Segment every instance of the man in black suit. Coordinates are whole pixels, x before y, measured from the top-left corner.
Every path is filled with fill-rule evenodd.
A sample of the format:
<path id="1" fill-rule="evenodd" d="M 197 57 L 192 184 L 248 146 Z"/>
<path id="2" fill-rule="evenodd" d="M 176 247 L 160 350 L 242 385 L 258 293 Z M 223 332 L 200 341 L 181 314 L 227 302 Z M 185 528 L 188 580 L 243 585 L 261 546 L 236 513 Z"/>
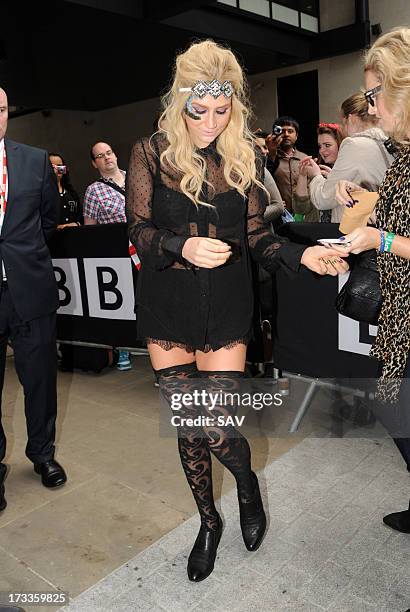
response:
<path id="1" fill-rule="evenodd" d="M 63 469 L 54 459 L 55 424 L 57 407 L 56 376 L 57 370 L 55 324 L 59 299 L 50 254 L 46 242 L 53 233 L 57 223 L 58 197 L 57 184 L 49 161 L 47 152 L 5 139 L 8 115 L 7 97 L 4 90 L 0 89 L 0 265 L 1 272 L 0 305 L 0 392 L 3 387 L 7 343 L 10 338 L 14 353 L 14 360 L 17 373 L 24 390 L 28 440 L 25 454 L 33 462 L 35 472 L 41 475 L 43 486 L 55 487 L 66 483 L 66 475 Z M 6 440 L 3 428 L 0 421 L 0 511 L 5 509 L 4 485 L 6 466 L 2 463 L 6 450 Z"/>

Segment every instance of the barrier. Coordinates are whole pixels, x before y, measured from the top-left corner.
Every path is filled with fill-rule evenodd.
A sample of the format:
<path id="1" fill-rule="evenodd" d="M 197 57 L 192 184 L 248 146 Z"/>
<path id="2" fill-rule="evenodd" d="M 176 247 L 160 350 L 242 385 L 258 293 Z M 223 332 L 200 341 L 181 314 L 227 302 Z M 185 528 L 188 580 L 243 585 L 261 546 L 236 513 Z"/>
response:
<path id="1" fill-rule="evenodd" d="M 52 240 L 50 246 L 60 297 L 60 305 L 57 318 L 58 340 L 111 346 L 137 348 L 142 346 L 136 339 L 135 289 L 138 273 L 129 256 L 126 224 L 111 224 L 66 229 L 56 234 Z M 328 276 L 321 277 L 302 267 L 298 275 L 289 276 L 282 268 L 273 279 L 275 308 L 273 336 L 274 342 L 274 361 L 277 368 L 315 378 L 373 378 L 376 374 L 378 364 L 367 356 L 376 331 L 373 326 L 357 323 L 338 314 L 333 305 L 342 279 Z M 315 244 L 318 238 L 339 236 L 338 226 L 333 224 L 288 223 L 279 232 L 297 243 Z"/>
<path id="2" fill-rule="evenodd" d="M 322 378 L 361 379 L 376 377 L 378 363 L 367 355 L 375 336 L 375 326 L 358 323 L 338 314 L 335 308 L 335 300 L 340 287 L 346 279 L 342 277 L 320 276 L 302 267 L 299 273 L 291 276 L 281 268 L 274 277 L 275 310 L 273 335 L 274 341 L 274 360 L 276 368 L 313 377 Z M 280 228 L 279 233 L 296 242 L 309 245 L 317 244 L 317 239 L 336 237 L 340 235 L 337 224 L 290 223 Z"/>
<path id="3" fill-rule="evenodd" d="M 57 336 L 59 340 L 85 344 L 134 348 L 143 346 L 136 339 L 135 289 L 138 273 L 129 255 L 128 244 L 127 225 L 116 224 L 89 226 L 78 228 L 68 228 L 56 233 L 50 243 L 50 249 L 60 297 L 60 305 L 57 315 Z"/>

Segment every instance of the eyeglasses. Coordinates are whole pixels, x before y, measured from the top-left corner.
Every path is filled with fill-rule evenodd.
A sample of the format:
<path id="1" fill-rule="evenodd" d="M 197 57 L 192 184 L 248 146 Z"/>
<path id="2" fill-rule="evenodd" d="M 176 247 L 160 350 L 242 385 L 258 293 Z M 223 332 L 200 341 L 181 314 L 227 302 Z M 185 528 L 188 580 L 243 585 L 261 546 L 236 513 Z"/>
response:
<path id="1" fill-rule="evenodd" d="M 381 93 L 382 89 L 382 85 L 379 85 L 375 87 L 364 92 L 364 95 L 369 105 L 373 107 L 375 106 L 375 99 L 374 99 L 377 95 Z"/>
<path id="2" fill-rule="evenodd" d="M 113 151 L 112 150 L 108 150 L 104 153 L 100 153 L 94 156 L 94 160 L 112 156 L 113 155 Z"/>

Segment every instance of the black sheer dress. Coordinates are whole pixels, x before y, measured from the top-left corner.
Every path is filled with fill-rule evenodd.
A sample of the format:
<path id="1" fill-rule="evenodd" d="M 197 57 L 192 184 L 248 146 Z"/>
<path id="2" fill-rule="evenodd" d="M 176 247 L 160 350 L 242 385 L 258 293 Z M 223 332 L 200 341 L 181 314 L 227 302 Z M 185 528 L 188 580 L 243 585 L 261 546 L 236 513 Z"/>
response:
<path id="1" fill-rule="evenodd" d="M 167 350 L 178 345 L 191 352 L 196 350 L 207 351 L 247 343 L 252 335 L 253 298 L 250 256 L 267 270 L 273 273 L 280 265 L 297 272 L 305 246 L 288 243 L 271 233 L 263 220 L 266 198 L 264 191 L 254 184 L 245 198 L 226 183 L 222 160 L 217 151 L 216 142 L 198 151 L 206 159 L 207 179 L 213 188 L 205 184 L 202 193 L 203 200 L 213 206 L 196 205 L 180 191 L 181 175 L 165 164 L 160 164 L 159 157 L 167 146 L 167 140 L 162 134 L 137 141 L 132 150 L 126 184 L 126 208 L 130 239 L 137 251 L 142 263 L 137 290 L 137 317 L 138 337 L 158 344 Z M 182 257 L 182 249 L 186 239 L 194 236 L 216 238 L 232 245 L 232 254 L 225 265 L 212 269 L 196 268 Z"/>

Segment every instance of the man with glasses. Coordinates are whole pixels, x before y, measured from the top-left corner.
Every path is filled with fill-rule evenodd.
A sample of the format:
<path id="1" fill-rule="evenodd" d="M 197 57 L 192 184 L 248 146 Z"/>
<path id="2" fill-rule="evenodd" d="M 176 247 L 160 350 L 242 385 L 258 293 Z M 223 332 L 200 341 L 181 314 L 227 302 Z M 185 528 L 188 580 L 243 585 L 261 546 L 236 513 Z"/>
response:
<path id="1" fill-rule="evenodd" d="M 125 207 L 125 182 L 126 172 L 119 169 L 116 156 L 109 144 L 102 142 L 97 142 L 90 149 L 92 164 L 99 172 L 100 178 L 88 186 L 84 198 L 84 225 L 90 225 L 126 222 Z M 128 351 L 120 351 L 118 359 L 117 368 L 122 371 L 132 369 Z"/>
<path id="2" fill-rule="evenodd" d="M 110 145 L 103 142 L 97 142 L 91 148 L 90 153 L 92 164 L 99 172 L 100 178 L 87 187 L 84 199 L 84 221 L 85 225 L 89 225 L 126 222 L 125 209 L 125 171 L 119 169 L 117 162 L 117 158 Z"/>

